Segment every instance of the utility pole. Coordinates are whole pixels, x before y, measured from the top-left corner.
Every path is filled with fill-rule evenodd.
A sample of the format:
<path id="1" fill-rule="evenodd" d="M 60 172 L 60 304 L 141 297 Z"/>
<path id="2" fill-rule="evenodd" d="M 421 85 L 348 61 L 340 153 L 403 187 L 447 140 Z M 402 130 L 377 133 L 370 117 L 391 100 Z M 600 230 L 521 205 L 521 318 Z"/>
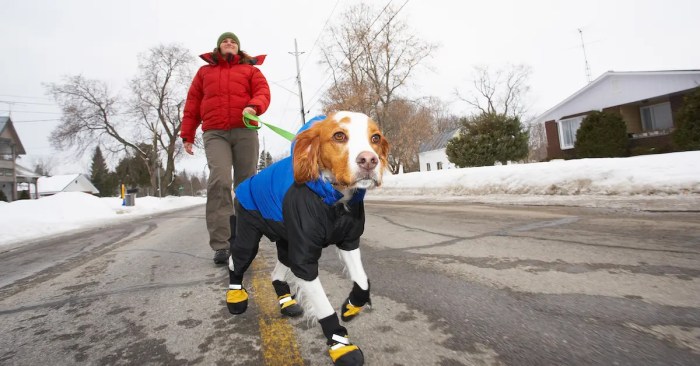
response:
<path id="1" fill-rule="evenodd" d="M 580 34 L 581 42 L 581 44 L 583 52 L 585 64 L 585 71 L 588 83 L 592 83 L 591 73 L 589 65 L 587 58 L 584 41 L 583 38 L 583 33 L 581 29 L 579 28 L 578 30 Z"/>
<path id="2" fill-rule="evenodd" d="M 305 115 L 303 99 L 302 88 L 300 74 L 299 61 L 298 56 L 305 52 L 298 52 L 297 44 L 297 40 L 295 38 L 294 42 L 295 46 L 295 51 L 289 53 L 294 55 L 296 60 L 297 78 L 296 76 L 299 92 L 300 107 L 301 117 L 301 125 L 303 126 L 306 120 Z"/>
<path id="3" fill-rule="evenodd" d="M 158 196 L 159 198 L 162 197 L 161 188 L 161 182 L 160 171 L 160 167 L 157 167 L 157 174 L 158 192 Z"/>

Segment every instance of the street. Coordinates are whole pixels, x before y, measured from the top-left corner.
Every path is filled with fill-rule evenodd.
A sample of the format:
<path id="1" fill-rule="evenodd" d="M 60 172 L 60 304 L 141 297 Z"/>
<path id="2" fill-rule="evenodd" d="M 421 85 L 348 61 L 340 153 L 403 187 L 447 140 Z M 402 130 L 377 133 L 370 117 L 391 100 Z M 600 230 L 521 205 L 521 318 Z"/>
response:
<path id="1" fill-rule="evenodd" d="M 624 209 L 371 201 L 366 203 L 367 220 L 361 245 L 363 261 L 371 283 L 372 307 L 347 325 L 351 340 L 362 349 L 369 365 L 700 365 L 700 215 L 696 212 L 649 212 Z M 228 276 L 226 267 L 213 265 L 202 205 L 113 226 L 106 226 L 33 242 L 20 247 L 0 247 L 0 364 L 5 365 L 332 365 L 319 324 L 311 320 L 281 318 L 268 276 L 276 259 L 273 245 L 263 238 L 260 251 L 244 281 L 252 300 L 245 315 L 231 316 L 224 305 Z M 333 247 L 328 247 L 322 256 L 320 278 L 331 301 L 337 309 L 352 288 Z"/>

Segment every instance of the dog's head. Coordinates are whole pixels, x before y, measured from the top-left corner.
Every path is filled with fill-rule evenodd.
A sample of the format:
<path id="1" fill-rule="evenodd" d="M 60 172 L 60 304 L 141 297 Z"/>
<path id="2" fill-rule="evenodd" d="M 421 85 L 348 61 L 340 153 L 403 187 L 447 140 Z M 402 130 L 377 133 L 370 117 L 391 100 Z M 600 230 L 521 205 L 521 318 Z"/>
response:
<path id="1" fill-rule="evenodd" d="M 387 165 L 387 159 L 389 148 L 389 144 L 374 121 L 362 113 L 346 112 L 337 112 L 316 123 L 296 136 L 293 152 L 294 179 L 298 183 L 303 183 L 317 179 L 322 176 L 337 185 L 350 189 L 359 188 L 369 189 L 381 185 L 383 173 Z"/>

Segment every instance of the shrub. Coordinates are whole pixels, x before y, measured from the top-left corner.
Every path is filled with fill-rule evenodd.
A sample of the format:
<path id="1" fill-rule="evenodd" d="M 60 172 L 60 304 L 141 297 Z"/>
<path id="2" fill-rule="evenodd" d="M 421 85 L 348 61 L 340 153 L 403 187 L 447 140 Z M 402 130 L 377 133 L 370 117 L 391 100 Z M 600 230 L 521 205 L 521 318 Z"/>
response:
<path id="1" fill-rule="evenodd" d="M 700 150 L 700 87 L 693 92 L 685 96 L 683 105 L 678 111 L 676 118 L 676 128 L 672 134 L 673 141 L 679 149 L 687 151 L 692 150 Z"/>
<path id="2" fill-rule="evenodd" d="M 0 190 L 0 201 L 8 202 L 8 198 L 7 197 L 3 190 Z"/>
<path id="3" fill-rule="evenodd" d="M 505 165 L 509 161 L 518 161 L 528 157 L 528 131 L 524 129 L 518 117 L 509 117 L 502 114 L 483 114 L 476 117 L 461 120 L 462 125 L 459 135 L 448 142 L 446 151 L 449 161 L 460 167 L 489 166 L 499 162 Z"/>
<path id="4" fill-rule="evenodd" d="M 593 158 L 616 157 L 627 156 L 628 144 L 628 137 L 625 122 L 618 114 L 614 113 L 594 111 L 589 114 L 582 122 L 576 134 L 575 150 L 577 158 Z"/>

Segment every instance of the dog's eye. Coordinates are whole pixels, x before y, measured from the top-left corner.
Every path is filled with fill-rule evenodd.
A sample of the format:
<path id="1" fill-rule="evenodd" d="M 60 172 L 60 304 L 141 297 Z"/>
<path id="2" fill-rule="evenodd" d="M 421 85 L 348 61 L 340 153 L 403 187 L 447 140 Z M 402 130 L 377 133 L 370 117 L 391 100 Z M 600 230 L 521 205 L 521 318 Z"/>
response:
<path id="1" fill-rule="evenodd" d="M 334 141 L 343 142 L 347 140 L 347 137 L 345 133 L 341 132 L 336 132 L 333 136 Z"/>
<path id="2" fill-rule="evenodd" d="M 379 143 L 381 140 L 381 136 L 379 134 L 375 134 L 371 136 L 371 142 L 374 143 Z"/>

